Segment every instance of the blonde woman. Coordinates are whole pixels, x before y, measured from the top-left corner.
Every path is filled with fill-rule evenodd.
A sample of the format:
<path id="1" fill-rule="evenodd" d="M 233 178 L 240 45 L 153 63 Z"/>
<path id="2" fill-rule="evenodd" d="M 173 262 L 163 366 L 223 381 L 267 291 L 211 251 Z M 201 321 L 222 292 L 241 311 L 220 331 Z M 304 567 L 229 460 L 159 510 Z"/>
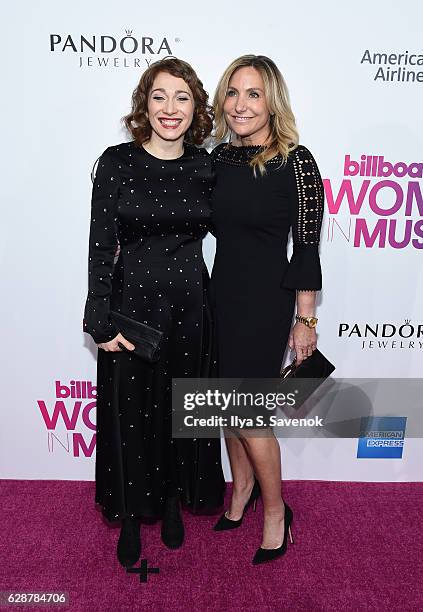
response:
<path id="1" fill-rule="evenodd" d="M 284 79 L 273 61 L 263 56 L 245 55 L 232 62 L 221 78 L 215 95 L 216 139 L 228 142 L 218 145 L 213 154 L 217 178 L 212 201 L 212 218 L 216 233 L 217 247 L 212 279 L 217 320 L 220 377 L 265 378 L 278 377 L 287 343 L 295 351 L 298 364 L 312 354 L 316 346 L 315 295 L 321 288 L 321 271 L 318 250 L 324 199 L 322 182 L 315 160 L 308 149 L 298 144 L 298 135 Z M 215 526 L 216 532 L 240 527 L 246 509 L 261 495 L 264 508 L 263 542 L 252 560 L 255 565 L 285 554 L 293 513 L 281 496 L 281 467 L 279 443 L 269 428 L 260 438 L 240 430 L 226 438 L 233 478 L 233 491 L 230 506 Z M 289 263 L 287 257 L 287 243 L 290 230 L 293 238 L 293 255 Z M 296 323 L 290 328 L 296 308 Z"/>

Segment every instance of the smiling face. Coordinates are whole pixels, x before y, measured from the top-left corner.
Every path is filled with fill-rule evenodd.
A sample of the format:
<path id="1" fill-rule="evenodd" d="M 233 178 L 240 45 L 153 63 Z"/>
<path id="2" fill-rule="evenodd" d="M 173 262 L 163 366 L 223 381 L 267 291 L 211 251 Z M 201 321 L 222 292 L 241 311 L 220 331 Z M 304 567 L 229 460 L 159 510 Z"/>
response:
<path id="1" fill-rule="evenodd" d="M 230 78 L 223 107 L 224 115 L 228 126 L 237 136 L 243 144 L 260 145 L 264 144 L 269 134 L 269 123 L 270 115 L 265 96 L 264 85 L 260 72 L 252 67 L 243 67 L 236 70 Z"/>
<path id="2" fill-rule="evenodd" d="M 151 140 L 158 138 L 168 141 L 176 141 L 182 139 L 192 123 L 194 111 L 194 100 L 192 92 L 186 82 L 181 78 L 175 77 L 165 72 L 160 72 L 155 78 L 149 95 L 147 108 L 149 121 L 152 129 Z"/>

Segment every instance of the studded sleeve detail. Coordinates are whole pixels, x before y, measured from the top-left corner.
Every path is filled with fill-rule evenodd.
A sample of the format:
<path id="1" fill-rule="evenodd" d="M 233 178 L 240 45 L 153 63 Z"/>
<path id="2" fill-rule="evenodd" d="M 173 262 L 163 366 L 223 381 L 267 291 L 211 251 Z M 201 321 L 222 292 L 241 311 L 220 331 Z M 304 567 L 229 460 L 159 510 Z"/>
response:
<path id="1" fill-rule="evenodd" d="M 323 207 L 324 197 L 323 186 L 319 171 L 312 155 L 304 146 L 299 149 L 295 151 L 293 162 L 295 177 L 298 202 L 298 214 L 296 227 L 293 227 L 293 238 L 295 243 L 300 244 L 319 245 L 320 233 L 323 214 Z"/>
<path id="2" fill-rule="evenodd" d="M 110 298 L 112 291 L 112 281 L 115 255 L 118 247 L 116 209 L 120 186 L 120 178 L 111 152 L 108 148 L 102 155 L 99 160 L 92 190 L 91 216 L 89 246 L 88 279 L 88 294 L 85 307 L 83 328 L 85 332 L 89 333 L 96 343 L 106 342 L 114 338 L 118 332 L 117 328 L 110 322 Z"/>
<path id="3" fill-rule="evenodd" d="M 293 255 L 286 275 L 283 282 L 283 287 L 300 290 L 320 290 L 322 284 L 320 261 L 318 249 L 323 215 L 324 191 L 322 180 L 316 163 L 310 151 L 305 146 L 299 146 L 293 153 L 291 167 L 286 169 L 290 174 L 290 200 L 293 246 Z"/>

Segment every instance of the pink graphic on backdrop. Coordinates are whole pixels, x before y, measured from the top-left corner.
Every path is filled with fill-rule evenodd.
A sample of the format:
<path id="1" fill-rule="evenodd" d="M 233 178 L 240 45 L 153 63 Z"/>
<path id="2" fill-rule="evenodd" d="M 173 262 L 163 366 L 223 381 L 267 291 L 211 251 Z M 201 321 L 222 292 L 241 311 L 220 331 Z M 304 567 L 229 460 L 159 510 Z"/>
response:
<path id="1" fill-rule="evenodd" d="M 70 381 L 69 385 L 64 385 L 61 381 L 55 380 L 55 400 L 48 402 L 44 400 L 36 400 L 47 431 L 49 452 L 62 449 L 75 457 L 91 457 L 95 448 L 96 434 L 91 432 L 96 431 L 95 416 L 96 400 L 97 394 L 95 385 L 90 381 Z"/>
<path id="2" fill-rule="evenodd" d="M 423 202 L 421 180 L 423 173 L 423 162 L 415 162 L 408 164 L 404 162 L 393 163 L 385 160 L 384 156 L 361 155 L 360 161 L 353 160 L 350 154 L 345 154 L 343 171 L 345 177 L 336 188 L 331 179 L 323 179 L 329 220 L 327 239 L 332 242 L 336 233 L 355 247 L 373 248 L 371 247 L 401 249 L 411 246 L 418 249 L 423 249 Z"/>

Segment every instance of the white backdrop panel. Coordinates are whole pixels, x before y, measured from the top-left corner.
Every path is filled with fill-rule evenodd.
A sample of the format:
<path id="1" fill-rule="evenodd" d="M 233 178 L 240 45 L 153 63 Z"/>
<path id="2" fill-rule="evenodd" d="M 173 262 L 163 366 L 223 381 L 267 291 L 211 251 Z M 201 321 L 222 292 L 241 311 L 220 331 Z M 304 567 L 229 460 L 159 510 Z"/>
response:
<path id="1" fill-rule="evenodd" d="M 121 51 L 119 45 L 128 29 L 141 45 L 141 37 L 151 37 L 155 53 L 165 37 L 172 53 L 192 63 L 211 95 L 222 71 L 231 60 L 244 53 L 263 53 L 275 59 L 288 83 L 302 141 L 312 151 L 335 196 L 345 178 L 350 178 L 355 195 L 368 179 L 368 193 L 382 177 L 344 177 L 344 156 L 360 161 L 361 155 L 382 156 L 393 164 L 419 162 L 422 148 L 422 82 L 374 81 L 378 66 L 360 62 L 364 53 L 411 54 L 420 52 L 423 7 L 420 2 L 360 1 L 348 5 L 328 0 L 304 0 L 298 7 L 291 2 L 245 2 L 241 7 L 223 2 L 200 6 L 192 0 L 181 6 L 164 0 L 159 7 L 127 0 L 120 3 L 45 0 L 35 3 L 27 1 L 7 5 L 0 28 L 4 47 L 2 116 L 3 220 L 2 270 L 5 288 L 1 302 L 3 330 L 3 426 L 1 432 L 1 476 L 9 478 L 93 479 L 91 454 L 94 416 L 90 398 L 64 398 L 67 417 L 75 416 L 68 429 L 60 416 L 55 430 L 48 432 L 38 402 L 44 402 L 50 418 L 56 399 L 55 380 L 68 387 L 71 381 L 95 381 L 95 347 L 80 329 L 85 297 L 91 166 L 105 147 L 127 139 L 118 120 L 128 111 L 131 93 L 148 61 L 167 55 Z M 402 346 L 398 328 L 408 319 L 415 328 L 421 320 L 422 296 L 421 245 L 415 226 L 422 217 L 415 198 L 410 215 L 405 216 L 405 204 L 393 215 L 374 215 L 367 192 L 359 215 L 350 214 L 345 198 L 337 215 L 326 214 L 321 243 L 324 289 L 319 298 L 319 346 L 337 366 L 339 377 L 411 377 L 421 375 L 422 338 L 418 339 L 416 329 Z M 406 440 L 403 460 L 356 460 L 357 440 L 291 440 L 284 441 L 284 477 L 345 480 L 420 480 L 423 454 L 416 440 Z M 398 240 L 407 219 L 413 221 L 412 237 L 418 246 L 352 246 L 356 217 L 366 220 L 370 233 L 380 219 L 397 223 Z M 392 185 L 379 190 L 377 202 L 386 209 L 394 203 Z M 377 342 L 370 346 L 371 337 L 359 337 L 366 324 L 379 325 Z M 405 195 L 410 181 L 422 184 L 421 179 L 389 177 Z M 80 50 L 81 36 L 96 37 L 96 51 Z M 205 240 L 205 256 L 209 267 L 215 250 L 212 237 Z M 102 35 L 106 43 L 118 45 L 116 51 L 102 54 L 99 44 Z M 395 334 L 383 338 L 382 323 L 394 324 Z M 339 334 L 340 323 L 358 329 L 354 334 Z M 230 477 L 225 456 L 225 473 Z"/>

